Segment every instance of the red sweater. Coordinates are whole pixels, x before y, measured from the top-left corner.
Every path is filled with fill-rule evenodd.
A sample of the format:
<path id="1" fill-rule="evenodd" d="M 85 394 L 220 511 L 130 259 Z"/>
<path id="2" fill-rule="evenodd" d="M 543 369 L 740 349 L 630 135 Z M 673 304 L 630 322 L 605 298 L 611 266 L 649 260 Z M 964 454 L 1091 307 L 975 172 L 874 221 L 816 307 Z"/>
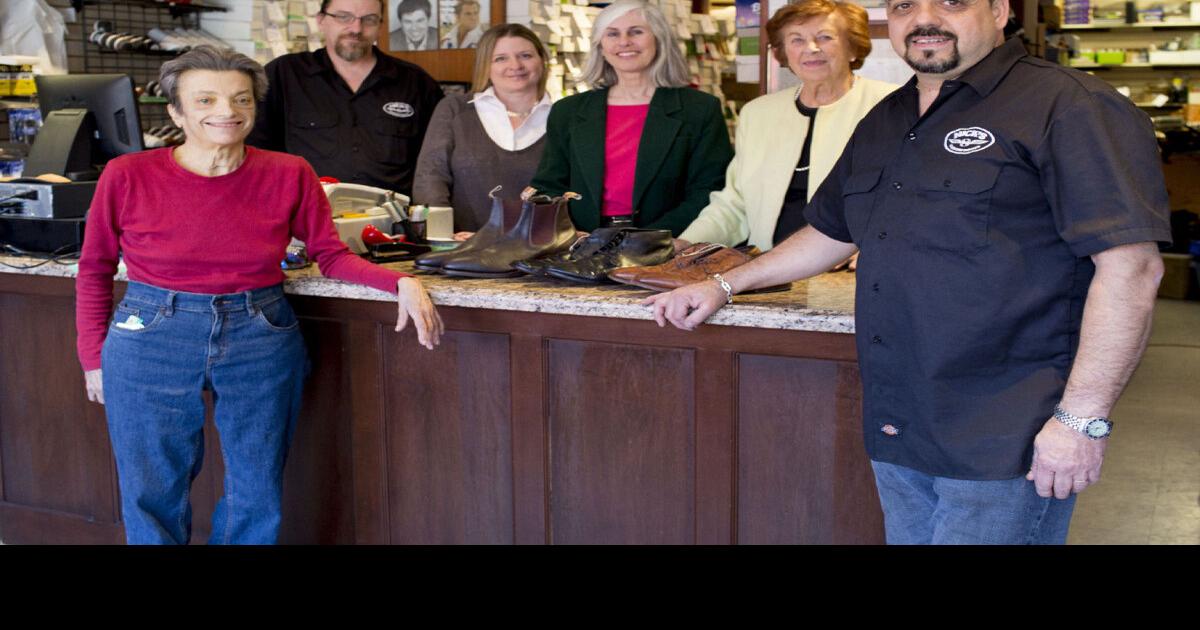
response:
<path id="1" fill-rule="evenodd" d="M 301 157 L 247 147 L 245 159 L 236 171 L 211 178 L 188 172 L 174 161 L 170 147 L 123 156 L 110 162 L 102 174 L 87 218 L 85 239 L 76 283 L 77 352 L 84 371 L 101 367 L 101 351 L 112 309 L 113 278 L 122 255 L 131 280 L 167 289 L 190 293 L 223 294 L 241 292 L 278 284 L 285 279 L 280 265 L 292 235 L 304 242 L 323 275 L 395 293 L 397 280 L 408 275 L 376 266 L 351 253 L 338 238 L 327 199 L 312 168 Z"/>

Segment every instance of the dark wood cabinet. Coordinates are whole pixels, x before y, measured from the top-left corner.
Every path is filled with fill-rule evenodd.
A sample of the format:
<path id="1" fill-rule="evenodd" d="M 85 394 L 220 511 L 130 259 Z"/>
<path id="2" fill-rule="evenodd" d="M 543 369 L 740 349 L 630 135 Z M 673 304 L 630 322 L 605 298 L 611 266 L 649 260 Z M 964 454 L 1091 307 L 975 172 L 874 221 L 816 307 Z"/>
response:
<path id="1" fill-rule="evenodd" d="M 882 519 L 861 437 L 859 381 L 852 335 L 714 326 L 687 333 L 643 321 L 449 307 L 440 307 L 449 332 L 435 352 L 419 347 L 412 332 L 393 333 L 395 306 L 389 303 L 290 295 L 300 317 L 314 368 L 286 469 L 284 543 L 510 544 L 579 543 L 882 543 Z M 0 539 L 7 543 L 120 543 L 122 538 L 115 472 L 101 406 L 87 403 L 74 349 L 73 280 L 0 273 Z M 221 485 L 220 442 L 208 425 L 204 468 L 193 486 L 194 539 L 203 542 Z"/>

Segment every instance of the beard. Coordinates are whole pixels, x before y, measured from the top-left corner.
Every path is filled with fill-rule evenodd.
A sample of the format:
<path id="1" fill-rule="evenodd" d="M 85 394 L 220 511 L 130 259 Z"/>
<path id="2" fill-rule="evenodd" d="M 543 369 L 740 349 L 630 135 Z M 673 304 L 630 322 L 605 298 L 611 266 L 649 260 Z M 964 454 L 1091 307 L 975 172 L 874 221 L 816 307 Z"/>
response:
<path id="1" fill-rule="evenodd" d="M 957 46 L 957 38 L 951 33 L 932 27 L 918 27 L 908 34 L 905 39 L 905 50 L 904 59 L 907 64 L 918 73 L 929 74 L 944 74 L 958 67 L 961 62 L 961 58 Z M 910 47 L 911 39 L 918 37 L 936 37 L 947 37 L 953 44 L 949 58 L 941 60 L 933 59 L 937 52 L 929 50 L 916 52 L 916 59 Z"/>
<path id="2" fill-rule="evenodd" d="M 344 60 L 350 62 L 356 61 L 364 57 L 370 49 L 370 43 L 359 37 L 354 37 L 344 36 L 339 38 L 335 46 L 335 51 L 338 56 Z"/>

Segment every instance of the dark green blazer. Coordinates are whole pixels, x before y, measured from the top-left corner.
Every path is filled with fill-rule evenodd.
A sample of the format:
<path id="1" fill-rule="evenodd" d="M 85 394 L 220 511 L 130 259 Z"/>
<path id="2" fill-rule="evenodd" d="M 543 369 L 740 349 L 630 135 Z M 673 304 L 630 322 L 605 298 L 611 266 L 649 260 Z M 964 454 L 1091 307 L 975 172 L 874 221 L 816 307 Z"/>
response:
<path id="1" fill-rule="evenodd" d="M 726 169 L 733 155 L 719 101 L 714 97 L 691 88 L 657 88 L 651 101 L 638 151 L 633 197 L 634 223 L 638 227 L 669 229 L 677 237 L 708 203 L 710 192 L 723 189 Z M 590 232 L 598 228 L 604 180 L 607 89 L 598 89 L 564 98 L 553 106 L 548 118 L 545 149 L 537 172 L 531 184 L 537 191 L 557 196 L 568 191 L 579 193 L 583 198 L 570 203 L 570 213 L 577 229 Z"/>

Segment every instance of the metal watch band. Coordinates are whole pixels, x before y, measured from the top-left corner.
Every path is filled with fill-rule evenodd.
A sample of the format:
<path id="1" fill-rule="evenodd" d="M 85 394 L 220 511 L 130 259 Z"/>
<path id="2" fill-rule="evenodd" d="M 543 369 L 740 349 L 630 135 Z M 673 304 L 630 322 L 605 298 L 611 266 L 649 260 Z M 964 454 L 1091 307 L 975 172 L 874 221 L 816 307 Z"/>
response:
<path id="1" fill-rule="evenodd" d="M 1111 431 L 1112 427 L 1112 423 L 1109 419 L 1101 417 L 1080 417 L 1063 410 L 1060 405 L 1055 404 L 1053 416 L 1060 422 L 1072 429 L 1083 434 L 1091 439 L 1099 439 L 1107 436 Z M 1094 435 L 1088 430 L 1090 425 L 1098 421 L 1106 425 L 1102 435 Z"/>
<path id="2" fill-rule="evenodd" d="M 726 304 L 731 304 L 733 301 L 733 293 L 731 285 L 719 274 L 712 274 L 712 279 L 716 280 L 724 291 L 726 292 Z"/>

